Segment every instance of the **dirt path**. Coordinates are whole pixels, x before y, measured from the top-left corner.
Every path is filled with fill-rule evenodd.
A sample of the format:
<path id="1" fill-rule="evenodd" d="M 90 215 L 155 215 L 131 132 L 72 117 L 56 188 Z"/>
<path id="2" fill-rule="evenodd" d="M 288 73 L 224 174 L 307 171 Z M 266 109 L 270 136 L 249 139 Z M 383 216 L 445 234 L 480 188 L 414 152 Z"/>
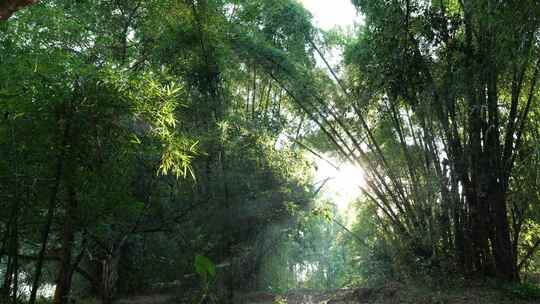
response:
<path id="1" fill-rule="evenodd" d="M 346 304 L 361 303 L 355 300 L 357 297 L 357 291 L 353 290 L 345 289 L 321 292 L 316 290 L 303 289 L 301 290 L 294 290 L 289 292 L 284 295 L 280 296 L 268 293 L 257 293 L 245 295 L 239 304 L 272 304 L 276 303 L 299 304 Z"/>
<path id="2" fill-rule="evenodd" d="M 163 304 L 170 303 L 174 299 L 174 295 L 160 294 L 156 294 L 154 295 L 146 295 L 136 296 L 124 299 L 119 300 L 116 304 Z"/>
<path id="3" fill-rule="evenodd" d="M 326 291 L 325 292 L 314 290 L 302 289 L 300 290 L 294 290 L 289 292 L 284 295 L 279 295 L 262 292 L 248 294 L 240 296 L 235 302 L 235 304 L 273 304 L 277 303 L 298 304 L 347 304 L 359 303 L 361 302 L 352 301 L 358 291 L 343 289 L 344 290 Z M 156 294 L 154 295 L 145 295 L 135 296 L 119 300 L 116 304 L 166 304 L 175 303 L 175 296 L 171 294 Z"/>
<path id="4" fill-rule="evenodd" d="M 537 300 L 516 299 L 504 291 L 483 287 L 472 287 L 453 290 L 439 291 L 424 287 L 410 287 L 394 282 L 389 282 L 383 286 L 376 288 L 343 289 L 326 291 L 307 289 L 292 290 L 282 295 L 263 292 L 256 292 L 237 296 L 233 304 L 369 304 L 396 304 L 400 303 L 429 304 L 437 303 L 458 304 L 540 304 Z M 169 304 L 190 303 L 180 299 L 173 294 L 157 294 L 153 295 L 141 295 L 119 300 L 116 304 Z"/>

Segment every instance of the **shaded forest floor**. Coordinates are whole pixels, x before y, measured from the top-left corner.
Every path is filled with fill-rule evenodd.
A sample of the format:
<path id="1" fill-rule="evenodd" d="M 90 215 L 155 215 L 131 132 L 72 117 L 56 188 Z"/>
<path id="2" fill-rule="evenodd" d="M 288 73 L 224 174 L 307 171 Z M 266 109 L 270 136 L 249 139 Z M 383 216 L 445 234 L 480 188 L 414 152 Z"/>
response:
<path id="1" fill-rule="evenodd" d="M 235 304 L 364 304 L 396 304 L 400 303 L 429 304 L 433 303 L 440 304 L 511 304 L 540 303 L 540 298 L 528 298 L 527 294 L 515 289 L 497 289 L 483 286 L 438 290 L 434 290 L 421 286 L 406 286 L 399 283 L 390 282 L 381 287 L 375 288 L 363 288 L 322 291 L 306 289 L 293 290 L 281 295 L 263 292 L 245 294 L 240 296 L 235 300 Z M 156 294 L 152 295 L 144 295 L 122 299 L 116 303 L 120 304 L 156 304 L 189 303 L 172 294 Z"/>
<path id="2" fill-rule="evenodd" d="M 282 304 L 336 304 L 396 304 L 400 303 L 421 304 L 429 304 L 433 303 L 440 304 L 481 304 L 540 303 L 540 299 L 526 299 L 520 298 L 516 295 L 503 290 L 496 290 L 483 287 L 440 291 L 435 291 L 419 287 L 407 287 L 397 283 L 389 283 L 384 286 L 379 288 L 367 288 L 349 289 L 321 292 L 310 290 L 302 290 L 292 291 L 282 296 L 276 296 L 269 294 L 260 293 L 251 295 L 237 304 L 273 304 L 277 303 Z M 277 301 L 282 298 L 281 302 Z"/>

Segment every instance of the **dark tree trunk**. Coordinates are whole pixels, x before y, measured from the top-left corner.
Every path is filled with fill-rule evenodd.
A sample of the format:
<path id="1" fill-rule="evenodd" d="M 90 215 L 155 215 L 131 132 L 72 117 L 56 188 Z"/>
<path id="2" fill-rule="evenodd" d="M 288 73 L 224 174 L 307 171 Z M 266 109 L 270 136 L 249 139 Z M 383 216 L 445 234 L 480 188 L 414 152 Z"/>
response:
<path id="1" fill-rule="evenodd" d="M 506 204 L 505 195 L 497 189 L 490 196 L 490 201 L 492 205 L 494 224 L 494 233 L 491 241 L 492 245 L 497 277 L 506 281 L 515 281 L 519 280 L 518 270 L 515 261 L 512 243 L 510 239 L 510 232 Z"/>
<path id="2" fill-rule="evenodd" d="M 18 280 L 19 270 L 18 258 L 19 250 L 18 226 L 19 216 L 19 210 L 18 197 L 14 205 L 14 220 L 12 234 L 12 251 L 11 253 L 13 261 L 12 266 L 13 279 L 12 302 L 14 304 L 18 303 L 18 292 L 19 284 Z"/>
<path id="3" fill-rule="evenodd" d="M 55 180 L 50 193 L 46 217 L 46 221 L 42 231 L 41 246 L 35 268 L 34 279 L 28 304 L 35 304 L 38 289 L 39 289 L 43 265 L 45 258 L 45 253 L 46 253 L 50 230 L 53 222 L 54 216 L 56 210 L 57 198 L 60 187 L 64 169 L 64 164 L 67 153 L 70 131 L 71 121 L 71 117 L 66 118 L 66 124 L 64 130 L 61 145 L 61 151 L 57 158 L 55 172 Z"/>
<path id="4" fill-rule="evenodd" d="M 19 249 L 18 232 L 19 210 L 19 206 L 18 201 L 19 197 L 16 190 L 15 198 L 11 206 L 11 214 L 6 233 L 6 242 L 5 246 L 7 249 L 7 256 L 8 256 L 2 289 L 0 291 L 0 295 L 7 300 L 11 294 L 13 303 L 17 303 L 18 283 L 18 253 Z M 19 186 L 16 180 L 15 187 Z"/>
<path id="5" fill-rule="evenodd" d="M 118 269 L 119 255 L 112 253 L 105 256 L 101 261 L 101 281 L 102 279 L 101 288 L 101 296 L 103 304 L 110 304 L 113 302 L 116 289 L 116 282 L 118 278 Z"/>
<path id="6" fill-rule="evenodd" d="M 74 237 L 74 222 L 76 206 L 76 194 L 72 185 L 68 185 L 68 198 L 66 203 L 65 212 L 61 253 L 57 278 L 56 281 L 56 287 L 54 295 L 54 304 L 63 304 L 67 302 L 71 287 L 72 261 L 72 256 Z"/>
<path id="7" fill-rule="evenodd" d="M 0 21 L 4 21 L 8 19 L 17 11 L 25 7 L 35 3 L 38 1 L 36 0 L 2 0 L 0 3 Z"/>
<path id="8" fill-rule="evenodd" d="M 10 220 L 6 234 L 6 244 L 8 255 L 7 254 L 6 270 L 4 276 L 4 278 L 0 295 L 3 298 L 8 299 L 11 292 L 11 288 L 12 284 L 11 282 L 13 274 L 13 257 L 11 253 L 12 239 L 12 224 Z"/>

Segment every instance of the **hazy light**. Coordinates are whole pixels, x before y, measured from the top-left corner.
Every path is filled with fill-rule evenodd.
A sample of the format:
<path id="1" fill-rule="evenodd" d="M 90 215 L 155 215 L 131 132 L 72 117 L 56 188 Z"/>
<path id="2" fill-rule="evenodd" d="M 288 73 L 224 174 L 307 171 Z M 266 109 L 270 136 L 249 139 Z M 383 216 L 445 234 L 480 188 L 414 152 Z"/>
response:
<path id="1" fill-rule="evenodd" d="M 323 30 L 327 31 L 339 26 L 344 32 L 349 32 L 354 29 L 355 25 L 362 24 L 364 20 L 363 16 L 357 12 L 356 8 L 352 5 L 351 0 L 299 0 L 302 5 L 313 15 L 313 20 L 314 24 Z M 341 62 L 343 55 L 343 49 L 339 47 L 334 47 L 330 49 L 323 50 L 324 56 L 327 61 L 333 67 L 335 72 L 339 73 L 336 67 Z M 319 56 L 315 56 L 316 60 L 318 66 L 323 69 L 327 68 L 323 60 Z"/>
<path id="2" fill-rule="evenodd" d="M 28 283 L 25 283 L 28 281 L 28 277 L 26 273 L 20 272 L 18 281 L 22 283 L 18 287 L 18 291 L 23 298 L 28 299 L 30 295 L 32 286 Z M 55 291 L 56 285 L 48 283 L 43 283 L 39 288 L 37 292 L 37 296 L 49 299 L 53 297 Z"/>
<path id="3" fill-rule="evenodd" d="M 330 200 L 337 206 L 338 210 L 344 212 L 349 208 L 350 203 L 359 197 L 362 192 L 360 187 L 364 187 L 365 183 L 364 174 L 362 169 L 349 163 L 341 163 L 337 160 L 329 156 L 325 155 L 325 160 L 318 158 L 314 158 L 316 169 L 315 179 L 321 182 L 328 179 L 321 191 L 322 196 Z M 335 168 L 332 164 L 336 166 Z"/>
<path id="4" fill-rule="evenodd" d="M 315 22 L 319 26 L 324 30 L 328 30 L 337 25 L 345 27 L 354 25 L 354 21 L 357 19 L 356 9 L 352 4 L 350 0 L 299 0 L 311 13 Z"/>
<path id="5" fill-rule="evenodd" d="M 336 205 L 341 212 L 347 210 L 351 201 L 359 197 L 361 193 L 359 186 L 365 186 L 363 170 L 349 163 L 343 163 L 326 155 L 324 157 L 340 169 L 337 169 L 326 161 L 313 156 L 312 160 L 314 161 L 317 168 L 315 179 L 320 182 L 330 178 L 321 191 L 322 195 Z M 315 24 L 324 30 L 329 30 L 337 26 L 345 28 L 352 27 L 357 23 L 362 22 L 362 17 L 358 14 L 356 9 L 352 4 L 350 0 L 299 0 L 305 8 L 311 12 Z M 341 55 L 340 50 L 332 50 L 326 59 L 333 63 L 339 62 Z M 325 67 L 322 63 L 320 67 Z"/>
<path id="6" fill-rule="evenodd" d="M 352 26 L 357 19 L 357 14 L 356 9 L 352 4 L 350 0 L 300 0 L 304 7 L 312 13 L 315 23 L 324 30 L 328 30 L 336 26 L 341 26 L 343 27 Z"/>

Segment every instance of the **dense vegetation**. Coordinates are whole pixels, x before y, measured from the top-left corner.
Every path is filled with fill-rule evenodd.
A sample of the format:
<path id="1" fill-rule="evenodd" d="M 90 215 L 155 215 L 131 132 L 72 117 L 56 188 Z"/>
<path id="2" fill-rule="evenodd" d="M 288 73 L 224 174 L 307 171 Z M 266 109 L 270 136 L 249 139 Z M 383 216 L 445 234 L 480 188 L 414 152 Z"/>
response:
<path id="1" fill-rule="evenodd" d="M 296 0 L 150 0 L 146 1 L 84 0 L 7 1 L 0 3 L 0 139 L 0 299 L 8 303 L 37 303 L 46 289 L 54 289 L 53 303 L 68 303 L 71 299 L 98 298 L 106 304 L 124 296 L 162 290 L 178 294 L 177 300 L 192 303 L 234 303 L 237 294 L 259 291 L 283 292 L 296 288 L 331 289 L 418 280 L 439 284 L 493 279 L 525 297 L 539 292 L 533 285 L 513 285 L 530 281 L 538 271 L 540 239 L 540 106 L 538 100 L 540 69 L 540 4 L 533 0 L 511 1 L 479 0 L 352 0 L 365 21 L 354 29 L 323 31 L 315 27 L 311 16 Z M 315 163 L 323 161 L 337 167 L 351 165 L 362 169 L 361 193 L 345 212 L 339 210 L 338 198 L 322 194 L 329 180 L 317 181 Z M 336 64 L 329 57 L 341 52 L 344 58 Z"/>

